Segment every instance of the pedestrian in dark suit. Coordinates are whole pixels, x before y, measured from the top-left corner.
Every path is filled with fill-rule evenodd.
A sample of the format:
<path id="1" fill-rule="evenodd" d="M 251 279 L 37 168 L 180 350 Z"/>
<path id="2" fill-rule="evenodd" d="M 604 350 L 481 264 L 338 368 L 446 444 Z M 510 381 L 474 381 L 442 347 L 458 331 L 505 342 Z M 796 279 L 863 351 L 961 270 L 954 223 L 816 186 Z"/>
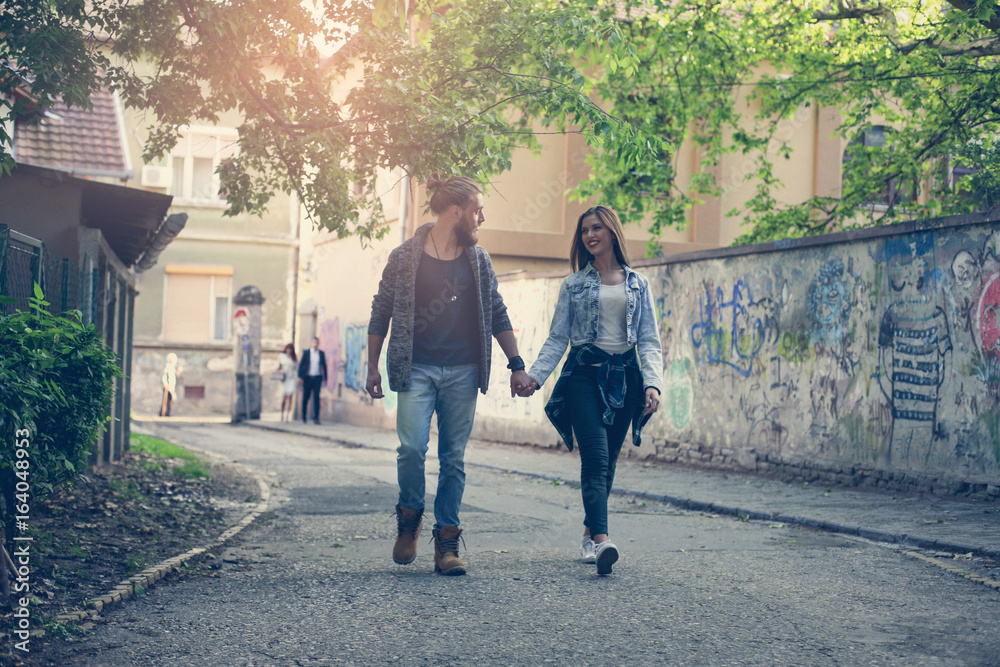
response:
<path id="1" fill-rule="evenodd" d="M 320 388 L 327 379 L 327 371 L 325 355 L 323 351 L 319 349 L 319 338 L 314 338 L 310 349 L 304 351 L 298 367 L 298 376 L 303 386 L 302 411 L 302 422 L 307 423 L 307 408 L 311 395 L 313 402 L 313 420 L 315 424 L 319 424 L 319 408 Z"/>

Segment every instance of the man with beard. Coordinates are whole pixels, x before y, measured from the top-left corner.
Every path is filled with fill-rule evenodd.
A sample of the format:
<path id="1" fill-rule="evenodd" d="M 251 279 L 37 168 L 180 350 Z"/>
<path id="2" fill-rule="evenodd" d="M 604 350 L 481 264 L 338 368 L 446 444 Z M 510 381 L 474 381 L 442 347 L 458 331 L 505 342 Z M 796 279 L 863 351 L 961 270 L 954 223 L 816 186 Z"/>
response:
<path id="1" fill-rule="evenodd" d="M 399 498 L 396 507 L 398 534 L 393 551 L 394 562 L 407 565 L 415 559 L 425 500 L 425 464 L 432 414 L 437 412 L 439 475 L 434 507 L 435 571 L 445 575 L 463 575 L 467 569 L 457 553 L 461 530 L 459 512 L 465 484 L 464 451 L 472 429 L 478 391 L 486 392 L 489 383 L 492 336 L 496 338 L 509 361 L 511 396 L 529 384 L 488 252 L 478 246 L 478 230 L 484 221 L 482 190 L 468 177 L 441 178 L 436 172 L 427 182 L 431 209 L 438 219 L 417 229 L 413 237 L 394 250 L 390 255 L 373 302 L 369 330 L 367 391 L 373 399 L 383 398 L 378 362 L 391 319 L 393 325 L 386 358 L 390 389 L 397 392 L 397 431 L 400 441 L 397 459 Z"/>

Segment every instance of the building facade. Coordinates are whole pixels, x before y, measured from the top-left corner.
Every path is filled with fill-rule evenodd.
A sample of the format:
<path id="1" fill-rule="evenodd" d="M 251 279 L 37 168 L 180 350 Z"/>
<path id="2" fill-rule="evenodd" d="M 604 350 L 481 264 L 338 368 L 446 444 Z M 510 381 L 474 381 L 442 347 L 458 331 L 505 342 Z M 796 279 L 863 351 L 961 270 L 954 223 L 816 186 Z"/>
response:
<path id="1" fill-rule="evenodd" d="M 220 163 L 235 154 L 239 118 L 233 115 L 212 126 L 192 124 L 184 129 L 175 148 L 157 164 L 144 164 L 129 183 L 136 188 L 173 195 L 172 213 L 187 214 L 185 228 L 161 255 L 158 262 L 137 276 L 135 352 L 132 364 L 135 415 L 147 417 L 160 414 L 161 376 L 168 353 L 178 356 L 177 395 L 170 414 L 175 417 L 229 414 L 234 397 L 235 343 L 233 332 L 233 298 L 243 287 L 255 286 L 264 296 L 262 330 L 262 372 L 265 378 L 277 367 L 277 356 L 286 343 L 293 341 L 300 211 L 293 197 L 276 195 L 266 215 L 223 216 L 226 205 L 216 172 Z M 126 115 L 128 147 L 137 163 L 141 162 L 145 129 L 138 115 Z M 281 400 L 278 383 L 265 381 L 262 398 L 264 411 L 279 409 Z"/>

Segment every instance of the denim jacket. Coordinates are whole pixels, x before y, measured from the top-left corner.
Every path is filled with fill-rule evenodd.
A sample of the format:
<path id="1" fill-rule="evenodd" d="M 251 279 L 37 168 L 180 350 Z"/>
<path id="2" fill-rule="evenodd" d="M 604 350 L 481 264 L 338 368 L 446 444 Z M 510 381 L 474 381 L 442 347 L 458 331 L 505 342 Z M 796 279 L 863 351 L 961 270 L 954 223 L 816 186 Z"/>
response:
<path id="1" fill-rule="evenodd" d="M 601 277 L 590 262 L 582 270 L 567 277 L 562 283 L 548 337 L 528 373 L 541 386 L 553 371 L 565 353 L 568 345 L 575 347 L 596 342 L 598 334 Z M 627 307 L 626 314 L 627 344 L 636 346 L 641 368 L 644 388 L 652 387 L 662 393 L 662 351 L 654 302 L 648 281 L 644 276 L 625 266 Z"/>

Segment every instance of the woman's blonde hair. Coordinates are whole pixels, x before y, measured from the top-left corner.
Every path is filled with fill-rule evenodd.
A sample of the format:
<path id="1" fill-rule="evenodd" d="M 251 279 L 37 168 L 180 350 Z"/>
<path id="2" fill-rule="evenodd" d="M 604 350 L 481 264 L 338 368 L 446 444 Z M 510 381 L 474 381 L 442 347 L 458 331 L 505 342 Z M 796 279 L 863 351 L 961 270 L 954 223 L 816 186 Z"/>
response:
<path id="1" fill-rule="evenodd" d="M 437 172 L 433 172 L 426 183 L 427 192 L 431 193 L 430 200 L 430 208 L 434 214 L 439 215 L 453 205 L 465 209 L 477 194 L 483 193 L 481 187 L 471 178 L 460 176 L 455 176 L 445 179 Z"/>
<path id="2" fill-rule="evenodd" d="M 581 230 L 584 219 L 590 216 L 595 216 L 612 234 L 615 254 L 620 266 L 630 266 L 630 258 L 625 243 L 622 225 L 616 213 L 608 207 L 597 205 L 583 212 L 578 220 L 570 253 L 570 260 L 573 272 L 580 270 L 593 260 L 594 256 L 588 251 L 582 239 Z"/>

